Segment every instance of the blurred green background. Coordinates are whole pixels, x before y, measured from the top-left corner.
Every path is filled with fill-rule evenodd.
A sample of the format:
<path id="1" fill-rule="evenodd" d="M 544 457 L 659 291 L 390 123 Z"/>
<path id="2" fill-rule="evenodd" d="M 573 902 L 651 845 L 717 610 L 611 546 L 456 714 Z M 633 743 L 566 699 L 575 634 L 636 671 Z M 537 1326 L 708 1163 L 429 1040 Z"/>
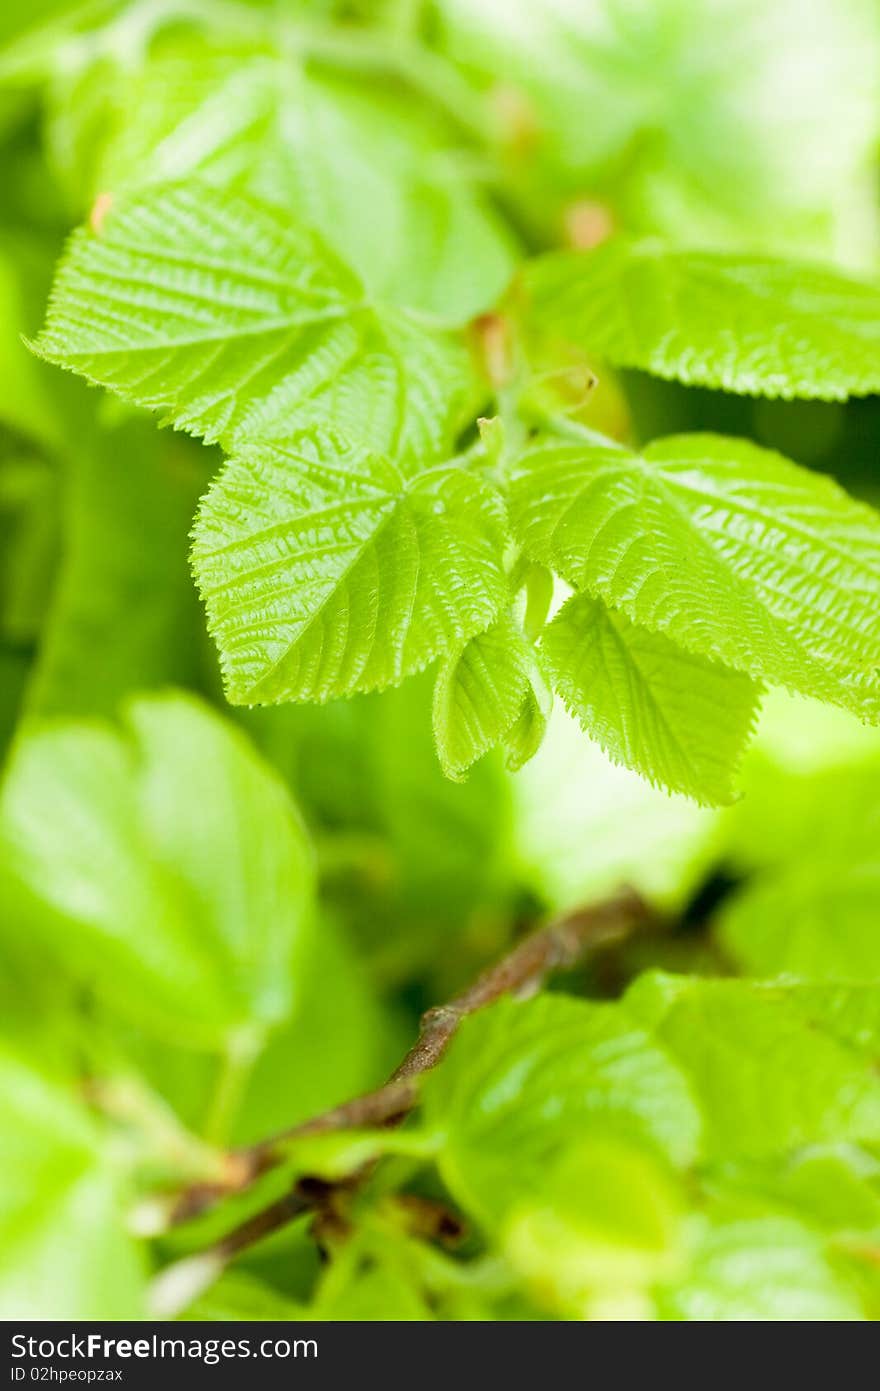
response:
<path id="1" fill-rule="evenodd" d="M 429 677 L 385 694 L 322 707 L 233 710 L 226 705 L 187 563 L 191 517 L 220 456 L 36 361 L 22 340 L 38 331 L 58 251 L 101 191 L 194 174 L 304 209 L 371 278 L 394 283 L 442 313 L 447 282 L 471 297 L 474 314 L 499 299 L 520 256 L 627 228 L 691 244 L 773 250 L 874 273 L 880 249 L 880 6 L 869 0 L 461 0 L 252 4 L 163 0 L 75 5 L 35 0 L 5 9 L 0 25 L 0 744 L 5 776 L 0 824 L 0 1306 L 5 1317 L 126 1317 L 141 1313 L 149 1259 L 125 1233 L 131 1205 L 174 1173 L 209 1171 L 215 1145 L 253 1140 L 380 1082 L 411 1039 L 420 1010 L 458 988 L 531 922 L 631 883 L 671 917 L 664 940 L 618 953 L 572 983 L 585 994 L 612 995 L 642 967 L 872 981 L 880 977 L 880 736 L 841 713 L 779 695 L 767 701 L 737 806 L 708 812 L 611 766 L 558 709 L 539 755 L 516 776 L 490 755 L 459 785 L 442 777 L 431 742 Z M 586 422 L 629 440 L 700 428 L 747 436 L 880 501 L 880 401 L 826 404 L 755 401 L 604 371 L 582 412 Z M 282 1301 L 312 1297 L 319 1257 L 298 1228 L 251 1258 L 206 1317 L 249 1310 L 256 1276 Z M 424 1316 L 405 1277 L 384 1272 L 370 1283 L 330 1289 L 318 1311 L 337 1317 Z M 474 272 L 465 291 L 454 255 L 459 235 Z"/>

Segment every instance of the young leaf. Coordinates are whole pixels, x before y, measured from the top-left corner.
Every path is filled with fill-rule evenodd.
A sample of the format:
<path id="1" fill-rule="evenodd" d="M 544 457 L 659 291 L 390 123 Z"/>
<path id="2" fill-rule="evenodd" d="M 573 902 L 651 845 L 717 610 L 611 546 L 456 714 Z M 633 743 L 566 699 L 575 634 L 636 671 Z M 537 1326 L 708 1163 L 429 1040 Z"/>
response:
<path id="1" fill-rule="evenodd" d="M 737 767 L 754 723 L 758 691 L 751 679 L 684 650 L 662 635 L 641 628 L 584 593 L 571 598 L 543 634 L 542 648 L 555 688 L 587 733 L 599 743 L 611 759 L 639 772 L 651 781 L 710 805 L 732 801 Z"/>
<path id="2" fill-rule="evenodd" d="M 844 705 L 863 717 L 880 721 L 880 518 L 872 509 L 849 498 L 835 483 L 745 441 L 693 434 L 654 442 L 639 456 L 617 447 L 557 440 L 537 445 L 522 458 L 511 487 L 512 524 L 529 554 L 636 622 L 691 651 L 762 680 Z"/>
<path id="3" fill-rule="evenodd" d="M 493 622 L 507 591 L 502 564 L 505 524 L 500 497 L 455 463 L 428 469 L 407 480 L 389 459 L 319 430 L 294 438 L 289 445 L 245 452 L 230 461 L 204 500 L 195 529 L 193 565 L 220 652 L 229 700 L 248 703 L 327 698 L 394 685 Z"/>
<path id="4" fill-rule="evenodd" d="M 46 324 L 35 348 L 46 358 L 112 389 L 131 402 L 159 410 L 177 427 L 230 447 L 237 441 L 285 437 L 308 420 L 328 418 L 379 448 L 432 456 L 449 444 L 473 385 L 469 359 L 458 340 L 422 326 L 403 311 L 374 305 L 359 280 L 314 233 L 292 219 L 244 198 L 193 184 L 154 188 L 111 205 L 98 231 L 84 228 L 75 233 L 57 273 Z"/>
<path id="5" fill-rule="evenodd" d="M 475 636 L 447 658 L 440 669 L 434 691 L 433 726 L 440 761 L 447 775 L 457 780 L 491 748 L 506 741 L 510 745 L 509 764 L 516 769 L 535 752 L 540 741 L 552 698 L 541 673 L 537 653 L 512 615 L 507 611 L 489 629 Z"/>
<path id="6" fill-rule="evenodd" d="M 880 391 L 880 285 L 829 268 L 724 252 L 680 250 L 655 241 L 614 240 L 587 254 L 558 253 L 537 261 L 528 274 L 532 320 L 539 330 L 568 339 L 616 366 L 642 369 L 664 378 L 751 395 L 839 400 Z"/>
<path id="7" fill-rule="evenodd" d="M 3 790 L 0 824 L 4 871 L 4 910 L 30 924 L 51 958 L 93 989 L 112 1011 L 127 1015 L 159 1035 L 208 1047 L 223 1047 L 239 1035 L 257 1036 L 286 1017 L 295 1004 L 296 968 L 310 947 L 312 868 L 306 836 L 282 784 L 256 757 L 239 732 L 190 697 L 168 696 L 137 700 L 129 708 L 126 734 L 96 723 L 49 723 L 23 735 L 16 749 Z"/>
<path id="8" fill-rule="evenodd" d="M 0 1198 L 0 1316 L 5 1321 L 41 1319 L 49 1312 L 62 1320 L 135 1319 L 143 1317 L 143 1274 L 136 1252 L 123 1227 L 123 1191 L 105 1140 L 94 1127 L 87 1112 L 5 1045 L 0 1048 L 0 1163 L 4 1176 Z"/>

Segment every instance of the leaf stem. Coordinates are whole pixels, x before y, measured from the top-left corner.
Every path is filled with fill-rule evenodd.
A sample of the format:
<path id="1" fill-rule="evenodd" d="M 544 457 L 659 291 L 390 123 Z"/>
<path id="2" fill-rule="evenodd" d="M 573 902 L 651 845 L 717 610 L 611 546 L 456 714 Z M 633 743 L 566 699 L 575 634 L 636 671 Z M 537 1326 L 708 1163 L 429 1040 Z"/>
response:
<path id="1" fill-rule="evenodd" d="M 231 1037 L 222 1056 L 215 1087 L 204 1126 L 204 1137 L 209 1144 L 217 1146 L 227 1142 L 245 1089 L 252 1070 L 263 1048 L 263 1040 L 249 1031 Z"/>

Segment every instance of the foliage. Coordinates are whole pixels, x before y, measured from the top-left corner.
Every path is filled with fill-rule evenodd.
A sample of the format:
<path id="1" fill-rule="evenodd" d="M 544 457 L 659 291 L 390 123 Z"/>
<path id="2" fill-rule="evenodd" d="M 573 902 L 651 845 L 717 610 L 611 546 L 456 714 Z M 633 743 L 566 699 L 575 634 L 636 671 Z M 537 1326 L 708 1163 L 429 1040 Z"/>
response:
<path id="1" fill-rule="evenodd" d="M 806 24 L 793 0 L 376 0 L 45 2 L 0 21 L 0 582 L 0 1148 L 10 1182 L 0 1205 L 0 1311 L 7 1317 L 383 1318 L 871 1319 L 880 1316 L 880 936 L 880 781 L 880 517 L 874 446 L 880 441 L 880 225 L 874 188 L 880 125 L 880 13 L 872 0 L 815 0 Z M 378 1084 L 405 1051 L 423 1007 L 454 995 L 541 917 L 593 908 L 630 884 L 665 930 L 604 948 L 552 991 L 466 1010 L 448 1049 L 413 1085 L 406 1124 L 293 1135 L 271 1172 L 233 1193 L 247 1147 Z M 344 1222 L 292 1226 L 239 1259 L 187 1303 L 175 1285 L 176 1258 L 205 1249 L 303 1176 L 346 1183 Z M 195 1184 L 223 1199 L 182 1225 L 172 1211 Z"/>

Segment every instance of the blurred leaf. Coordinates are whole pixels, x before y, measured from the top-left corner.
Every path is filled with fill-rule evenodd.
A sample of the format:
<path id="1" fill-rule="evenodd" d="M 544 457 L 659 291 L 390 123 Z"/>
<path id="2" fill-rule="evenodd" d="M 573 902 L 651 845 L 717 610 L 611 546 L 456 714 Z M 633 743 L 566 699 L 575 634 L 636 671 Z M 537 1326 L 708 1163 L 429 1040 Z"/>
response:
<path id="1" fill-rule="evenodd" d="M 88 86 L 85 75 L 55 112 L 54 145 L 69 148 L 67 163 L 75 169 L 89 143 L 79 134 L 84 96 L 98 89 L 120 125 L 93 176 L 92 189 L 120 191 L 149 184 L 206 180 L 223 189 L 244 192 L 296 214 L 319 230 L 377 296 L 431 313 L 446 323 L 461 323 L 496 302 L 512 272 L 514 241 L 469 176 L 467 151 L 457 147 L 441 119 L 392 83 L 328 74 L 273 54 L 215 51 L 190 39 L 151 59 L 127 86 L 122 103 L 115 73 L 96 71 Z"/>
<path id="2" fill-rule="evenodd" d="M 293 962 L 288 983 L 297 1002 L 292 1014 L 273 1030 L 260 1049 L 243 1058 L 243 1065 L 223 1103 L 219 1127 L 231 1144 L 246 1145 L 282 1131 L 382 1082 L 404 1051 L 409 1037 L 394 1013 L 382 1006 L 362 961 L 351 950 L 337 922 L 327 913 L 318 920 L 309 952 Z M 168 1042 L 117 1023 L 112 1035 L 117 1051 L 107 1064 L 118 1069 L 120 1056 L 161 1096 L 188 1128 L 199 1135 L 217 1123 L 217 1095 L 225 1091 L 226 1058 L 189 1049 L 186 1026 Z"/>
<path id="3" fill-rule="evenodd" d="M 64 555 L 46 631 L 28 694 L 28 712 L 37 715 L 110 715 L 132 691 L 169 682 L 193 681 L 198 674 L 200 618 L 187 563 L 190 523 L 204 475 L 182 442 L 158 438 L 148 422 L 137 420 L 98 433 L 70 462 L 64 491 L 63 526 Z"/>
<path id="4" fill-rule="evenodd" d="M 709 1225 L 697 1246 L 693 1268 L 686 1279 L 661 1293 L 658 1300 L 660 1315 L 664 1319 L 699 1321 L 857 1321 L 865 1318 L 855 1290 L 835 1269 L 817 1235 L 793 1219 L 771 1218 Z"/>
<path id="5" fill-rule="evenodd" d="M 4 1176 L 0 1206 L 0 1310 L 4 1319 L 15 1321 L 46 1317 L 73 1320 L 102 1319 L 135 1319 L 143 1316 L 141 1267 L 133 1246 L 122 1230 L 122 1188 L 105 1148 L 85 1111 L 5 1047 L 0 1047 L 0 1163 Z"/>
<path id="6" fill-rule="evenodd" d="M 93 20 L 111 14 L 116 0 L 31 0 L 25 12 L 14 9 L 5 13 L 0 21 L 0 45 L 6 45 L 47 27 L 47 42 L 51 42 L 52 37 L 59 31 L 53 25 L 64 26 L 82 16 Z"/>
<path id="7" fill-rule="evenodd" d="M 755 871 L 796 872 L 799 862 L 818 887 L 824 882 L 829 889 L 835 877 L 845 876 L 849 866 L 870 866 L 880 832 L 880 730 L 863 725 L 848 712 L 790 696 L 778 690 L 766 694 L 753 746 L 743 764 L 743 800 L 724 815 L 724 854 L 737 873 L 754 875 Z M 747 881 L 746 892 L 761 892 L 771 882 L 766 873 Z"/>
<path id="8" fill-rule="evenodd" d="M 877 1162 L 863 1152 L 839 1147 L 828 1151 L 814 1150 L 794 1156 L 781 1163 L 777 1161 L 725 1165 L 711 1175 L 708 1185 L 719 1207 L 747 1214 L 764 1211 L 787 1212 L 821 1231 L 833 1234 L 838 1243 L 860 1236 L 875 1242 L 880 1238 L 880 1194 L 870 1180 L 876 1179 Z"/>
<path id="9" fill-rule="evenodd" d="M 49 449 L 56 449 L 62 442 L 62 426 L 46 383 L 44 370 L 28 351 L 21 337 L 27 328 L 20 267 L 4 244 L 0 249 L 0 423 L 27 439 Z"/>
<path id="10" fill-rule="evenodd" d="M 682 1070 L 703 1121 L 702 1155 L 706 1158 L 772 1155 L 806 1145 L 846 1141 L 876 1143 L 880 1137 L 880 1084 L 873 1061 L 841 1039 L 839 1025 L 829 1026 L 820 1002 L 809 1002 L 794 988 L 762 986 L 746 982 L 644 976 L 631 988 L 625 1000 L 634 1017 L 648 1023 L 656 1040 Z M 853 999 L 843 986 L 844 1004 Z"/>
<path id="11" fill-rule="evenodd" d="M 254 755 L 240 734 L 189 697 L 168 696 L 136 701 L 127 707 L 125 733 L 98 724 L 58 723 L 35 728 L 20 739 L 5 783 L 0 824 L 8 913 L 18 913 L 42 939 L 50 956 L 93 987 L 107 1004 L 161 1034 L 217 1047 L 280 1023 L 296 1004 L 291 967 L 308 949 L 313 871 L 304 833 L 283 787 Z"/>
<path id="12" fill-rule="evenodd" d="M 592 901 L 629 883 L 659 907 L 673 911 L 682 908 L 717 858 L 720 836 L 719 814 L 702 808 L 680 796 L 671 796 L 650 787 L 630 770 L 613 766 L 597 745 L 587 741 L 576 723 L 558 708 L 550 720 L 547 734 L 535 758 L 510 781 L 518 868 L 526 883 L 555 910 L 564 910 Z"/>
<path id="13" fill-rule="evenodd" d="M 319 922 L 314 947 L 305 967 L 300 1006 L 289 1021 L 272 1035 L 248 1082 L 232 1132 L 236 1143 L 247 1144 L 304 1120 L 381 1083 L 404 1050 L 406 1040 L 394 1017 L 382 1008 L 362 961 L 351 951 L 334 922 Z M 286 1078 L 284 1087 L 278 1087 L 279 1077 Z"/>
<path id="14" fill-rule="evenodd" d="M 443 47 L 483 81 L 497 83 L 500 123 L 520 161 L 550 165 L 550 188 L 605 195 L 635 224 L 681 237 L 762 245 L 863 249 L 863 235 L 850 225 L 867 193 L 860 183 L 877 137 L 880 72 L 880 22 L 871 0 L 811 0 L 808 24 L 799 0 L 648 0 L 626 5 L 604 0 L 437 0 Z"/>
<path id="15" fill-rule="evenodd" d="M 373 1256 L 366 1256 L 362 1262 L 348 1260 L 343 1267 L 345 1278 L 340 1279 L 337 1271 L 320 1292 L 311 1311 L 312 1317 L 325 1321 L 430 1321 L 434 1316 L 418 1289 L 413 1286 L 410 1271 L 398 1269 L 393 1260 L 376 1261 Z"/>
<path id="16" fill-rule="evenodd" d="M 662 1165 L 650 1151 L 613 1140 L 597 1138 L 565 1152 L 531 1200 L 525 1199 L 508 1223 L 504 1245 L 507 1256 L 537 1294 L 553 1306 L 576 1317 L 610 1318 L 647 1316 L 650 1306 L 644 1294 L 645 1288 L 675 1273 L 682 1262 L 681 1236 L 682 1198 Z"/>
<path id="17" fill-rule="evenodd" d="M 699 1142 L 700 1119 L 681 1073 L 641 1027 L 621 1008 L 548 995 L 522 1004 L 504 1000 L 464 1021 L 445 1059 L 424 1083 L 424 1124 L 429 1134 L 436 1133 L 440 1171 L 453 1194 L 468 1210 L 493 1226 L 523 1202 L 545 1197 L 547 1164 L 591 1132 L 639 1141 L 681 1164 L 691 1160 Z"/>
<path id="18" fill-rule="evenodd" d="M 11 454 L 0 460 L 0 629 L 4 638 L 14 645 L 32 645 L 39 635 L 49 601 L 55 568 L 58 526 L 56 491 L 57 479 L 54 468 L 37 456 Z"/>
<path id="19" fill-rule="evenodd" d="M 787 975 L 814 979 L 880 982 L 880 938 L 876 911 L 880 896 L 880 849 L 868 859 L 802 859 L 774 876 L 757 878 L 723 907 L 718 926 L 719 941 L 742 971 L 761 976 Z"/>
<path id="20" fill-rule="evenodd" d="M 0 767 L 5 760 L 7 747 L 13 735 L 18 718 L 21 702 L 29 674 L 30 665 L 29 656 L 20 650 L 10 648 L 0 645 Z"/>
<path id="21" fill-rule="evenodd" d="M 304 1315 L 301 1308 L 269 1286 L 245 1272 L 235 1270 L 227 1272 L 204 1294 L 199 1297 L 186 1311 L 182 1318 L 189 1321 L 225 1322 L 242 1321 L 300 1321 Z"/>
<path id="22" fill-rule="evenodd" d="M 437 759 L 431 727 L 432 673 L 428 672 L 384 693 L 315 707 L 262 707 L 240 715 L 268 756 L 283 771 L 314 828 L 329 892 L 348 917 L 375 970 L 396 982 L 428 968 L 441 974 L 430 986 L 433 996 L 460 987 L 469 972 L 506 942 L 517 884 L 512 854 L 511 783 L 492 754 L 477 762 L 464 784 L 445 778 Z"/>

